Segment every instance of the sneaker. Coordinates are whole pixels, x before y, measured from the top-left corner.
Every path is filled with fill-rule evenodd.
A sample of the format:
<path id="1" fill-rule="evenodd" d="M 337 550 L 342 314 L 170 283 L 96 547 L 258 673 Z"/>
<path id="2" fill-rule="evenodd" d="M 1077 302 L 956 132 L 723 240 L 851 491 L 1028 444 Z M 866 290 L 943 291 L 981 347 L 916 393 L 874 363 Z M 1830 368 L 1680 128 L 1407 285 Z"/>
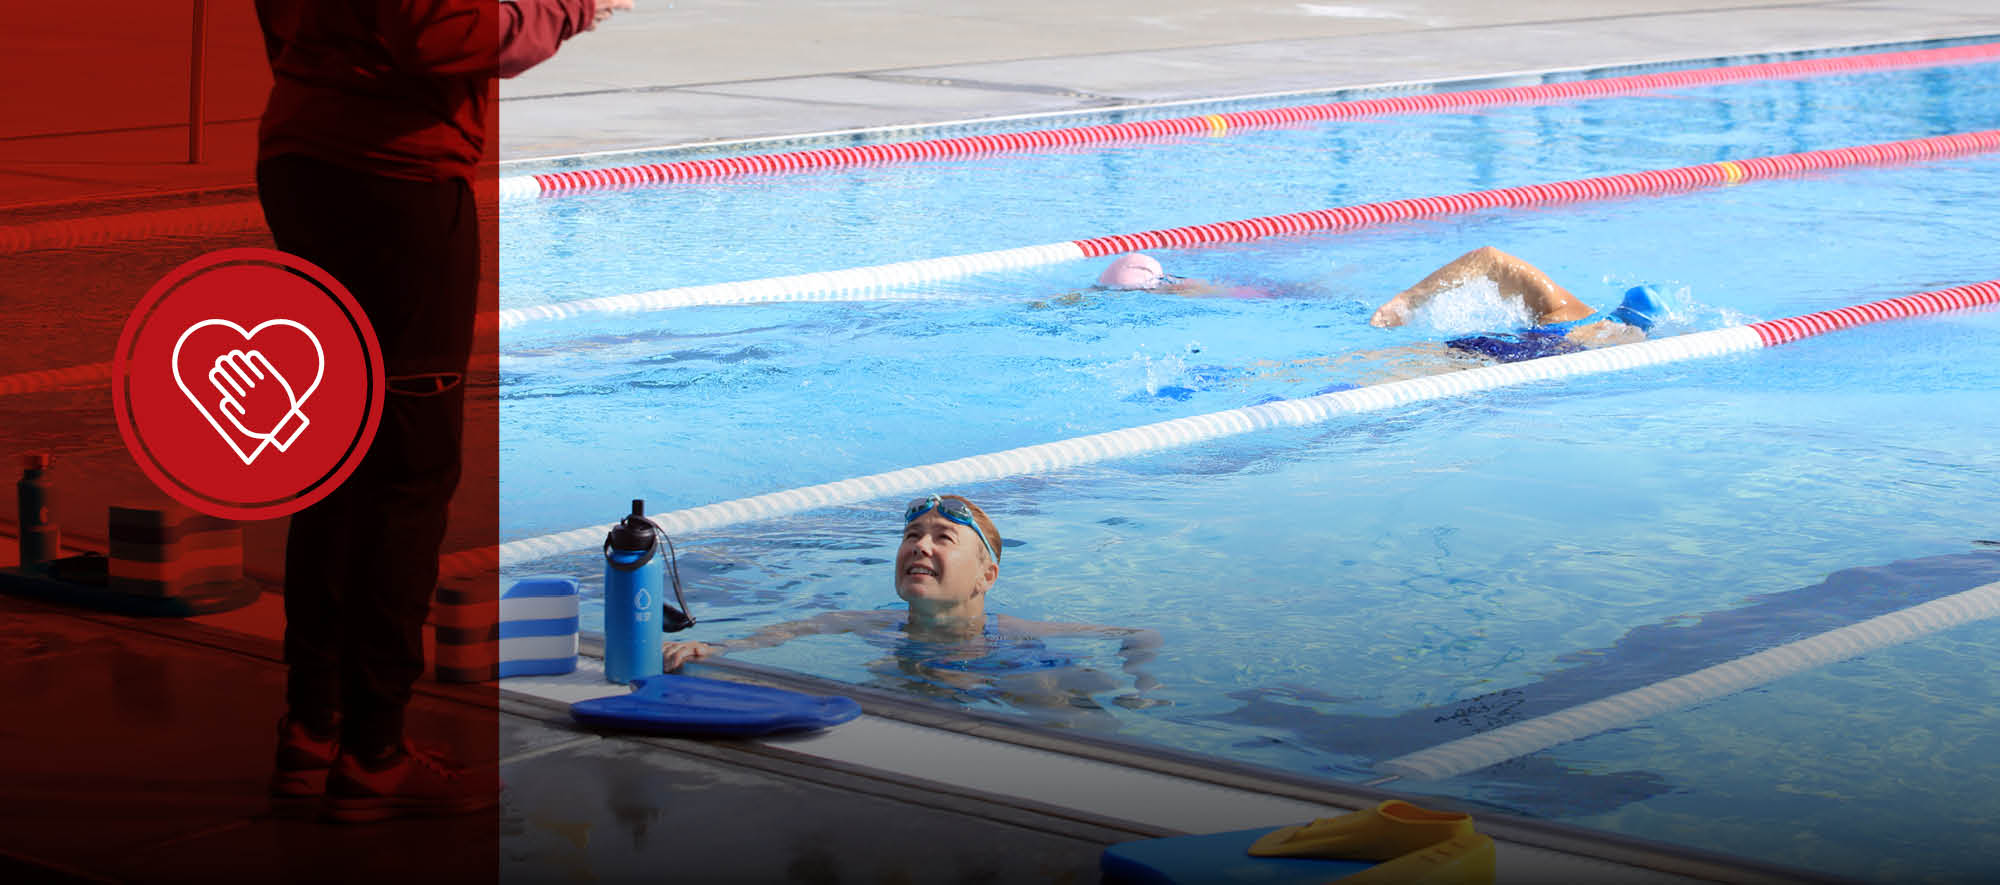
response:
<path id="1" fill-rule="evenodd" d="M 336 760 L 326 784 L 326 816 L 335 822 L 360 823 L 407 817 L 436 817 L 472 813 L 498 805 L 498 781 L 494 773 L 471 770 L 446 760 L 442 754 L 405 742 L 396 756 L 376 767 L 344 752 Z"/>
<path id="2" fill-rule="evenodd" d="M 270 792 L 273 797 L 284 799 L 312 798 L 320 796 L 325 790 L 330 770 L 338 753 L 337 733 L 322 737 L 316 736 L 303 725 L 285 716 L 279 720 L 274 770 L 270 783 Z"/>

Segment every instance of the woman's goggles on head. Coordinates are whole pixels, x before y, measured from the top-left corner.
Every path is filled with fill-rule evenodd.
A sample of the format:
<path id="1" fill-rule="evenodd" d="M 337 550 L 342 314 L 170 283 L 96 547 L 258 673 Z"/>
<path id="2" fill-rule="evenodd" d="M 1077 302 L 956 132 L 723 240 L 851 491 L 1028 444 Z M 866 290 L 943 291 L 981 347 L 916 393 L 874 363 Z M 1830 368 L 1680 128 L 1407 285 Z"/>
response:
<path id="1" fill-rule="evenodd" d="M 905 515 L 906 524 L 935 509 L 942 516 L 952 522 L 971 528 L 979 539 L 992 561 L 997 563 L 998 556 L 979 525 L 969 504 L 961 500 L 945 500 L 941 495 L 933 494 L 925 498 L 913 499 L 907 505 Z"/>

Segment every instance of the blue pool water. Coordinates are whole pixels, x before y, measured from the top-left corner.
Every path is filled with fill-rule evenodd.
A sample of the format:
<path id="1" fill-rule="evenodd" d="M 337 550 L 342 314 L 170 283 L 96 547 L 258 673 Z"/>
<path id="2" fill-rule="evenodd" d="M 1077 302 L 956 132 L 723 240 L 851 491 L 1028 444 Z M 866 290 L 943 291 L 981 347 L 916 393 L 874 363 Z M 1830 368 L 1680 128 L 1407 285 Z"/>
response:
<path id="1" fill-rule="evenodd" d="M 1165 640 L 1155 656 L 1120 656 L 1116 641 L 1071 637 L 968 656 L 905 648 L 894 634 L 810 636 L 742 658 L 1333 779 L 1367 781 L 1381 760 L 2000 579 L 1993 441 L 2000 419 L 2000 311 L 1979 310 L 1866 327 L 1763 351 L 1497 391 L 960 488 L 990 510 L 1008 541 L 994 609 L 1022 618 L 1152 628 Z M 1988 241 L 2000 159 L 1978 157 L 1810 176 L 1693 193 L 1474 215 L 1157 253 L 1170 270 L 1268 294 L 1246 301 L 1085 292 L 1101 261 L 978 276 L 914 290 L 923 300 L 713 307 L 531 324 L 504 333 L 501 359 L 502 535 L 509 540 L 613 521 L 636 496 L 658 512 L 1203 413 L 1399 374 L 1397 349 L 1514 322 L 1490 298 L 1468 289 L 1393 332 L 1365 324 L 1376 304 L 1461 252 L 1491 243 L 1535 262 L 1587 302 L 1608 307 L 1628 284 L 1655 282 L 1673 304 L 1663 335 L 1718 328 L 1999 277 Z M 1986 65 L 1665 92 L 1621 99 L 1390 118 L 1088 148 L 706 182 L 513 205 L 502 215 L 502 306 L 883 263 L 1234 218 L 2000 127 L 2000 66 Z M 1454 779 L 1397 786 L 1621 832 L 1876 880 L 1964 879 L 1995 871 L 2000 839 L 1991 661 L 2000 626 L 1979 623 Z M 701 639 L 719 639 L 826 611 L 888 608 L 899 498 L 723 527 L 677 539 Z M 595 590 L 602 560 L 586 552 L 519 565 L 512 573 L 573 573 Z"/>

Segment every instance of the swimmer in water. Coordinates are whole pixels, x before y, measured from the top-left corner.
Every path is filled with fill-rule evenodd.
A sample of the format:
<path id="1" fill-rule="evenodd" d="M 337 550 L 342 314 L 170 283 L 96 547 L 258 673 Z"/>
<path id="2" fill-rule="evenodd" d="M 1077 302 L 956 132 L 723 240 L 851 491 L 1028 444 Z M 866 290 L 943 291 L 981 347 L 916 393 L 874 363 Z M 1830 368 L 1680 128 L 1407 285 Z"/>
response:
<path id="1" fill-rule="evenodd" d="M 1381 305 L 1369 319 L 1372 326 L 1387 328 L 1407 325 L 1415 312 L 1440 294 L 1482 278 L 1492 282 L 1502 297 L 1518 301 L 1530 315 L 1533 327 L 1354 352 L 1335 356 L 1253 364 L 1241 380 L 1280 380 L 1305 384 L 1324 384 L 1326 369 L 1360 368 L 1359 376 L 1313 390 L 1323 393 L 1501 363 L 1506 363 L 1644 340 L 1667 311 L 1658 291 L 1649 285 L 1629 288 L 1618 308 L 1599 313 L 1529 263 L 1492 247 L 1481 247 L 1455 259 Z M 1267 395 L 1257 403 L 1275 401 L 1286 397 Z"/>
<path id="2" fill-rule="evenodd" d="M 1223 288 L 1202 280 L 1166 274 L 1159 260 L 1142 253 L 1129 253 L 1114 259 L 1100 275 L 1093 289 L 1100 291 L 1143 291 L 1194 297 L 1265 298 L 1270 294 L 1242 287 Z M 1070 292 L 1042 301 L 1031 302 L 1030 308 L 1040 309 L 1055 305 L 1074 305 L 1084 300 L 1084 292 Z"/>
<path id="3" fill-rule="evenodd" d="M 765 627 L 742 639 L 715 643 L 683 641 L 666 643 L 663 652 L 664 669 L 672 673 L 685 663 L 730 651 L 772 647 L 806 635 L 903 631 L 909 640 L 924 643 L 964 643 L 969 641 L 1038 639 L 1055 636 L 1079 636 L 1119 639 L 1128 670 L 1151 657 L 1162 640 L 1156 630 L 1035 621 L 986 611 L 986 597 L 999 578 L 1001 537 L 986 512 L 962 496 L 933 494 L 910 502 L 904 511 L 904 528 L 894 561 L 893 582 L 897 595 L 909 605 L 907 611 L 884 610 L 828 612 L 814 617 Z M 1137 686 L 1142 691 L 1154 683 L 1142 675 Z"/>
<path id="4" fill-rule="evenodd" d="M 1535 327 L 1523 330 L 1447 340 L 1448 349 L 1507 362 L 1643 340 L 1665 310 L 1657 291 L 1648 285 L 1628 289 L 1620 306 L 1601 315 L 1528 262 L 1489 246 L 1476 249 L 1447 264 L 1380 306 L 1369 319 L 1372 326 L 1388 328 L 1407 324 L 1414 311 L 1441 292 L 1451 290 L 1480 277 L 1494 282 L 1503 298 L 1518 299 L 1534 317 Z"/>

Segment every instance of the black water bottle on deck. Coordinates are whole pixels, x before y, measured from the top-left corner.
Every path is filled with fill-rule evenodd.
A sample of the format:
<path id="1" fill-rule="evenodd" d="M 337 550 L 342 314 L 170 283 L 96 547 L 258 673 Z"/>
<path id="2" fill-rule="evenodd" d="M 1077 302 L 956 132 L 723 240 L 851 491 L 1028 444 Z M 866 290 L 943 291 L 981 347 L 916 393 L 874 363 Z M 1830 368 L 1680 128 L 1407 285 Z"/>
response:
<path id="1" fill-rule="evenodd" d="M 20 567 L 26 569 L 38 568 L 60 556 L 60 528 L 52 521 L 51 504 L 52 481 L 49 474 L 52 457 L 44 453 L 33 453 L 22 456 L 23 474 L 17 485 L 17 511 L 19 523 L 19 545 Z"/>

